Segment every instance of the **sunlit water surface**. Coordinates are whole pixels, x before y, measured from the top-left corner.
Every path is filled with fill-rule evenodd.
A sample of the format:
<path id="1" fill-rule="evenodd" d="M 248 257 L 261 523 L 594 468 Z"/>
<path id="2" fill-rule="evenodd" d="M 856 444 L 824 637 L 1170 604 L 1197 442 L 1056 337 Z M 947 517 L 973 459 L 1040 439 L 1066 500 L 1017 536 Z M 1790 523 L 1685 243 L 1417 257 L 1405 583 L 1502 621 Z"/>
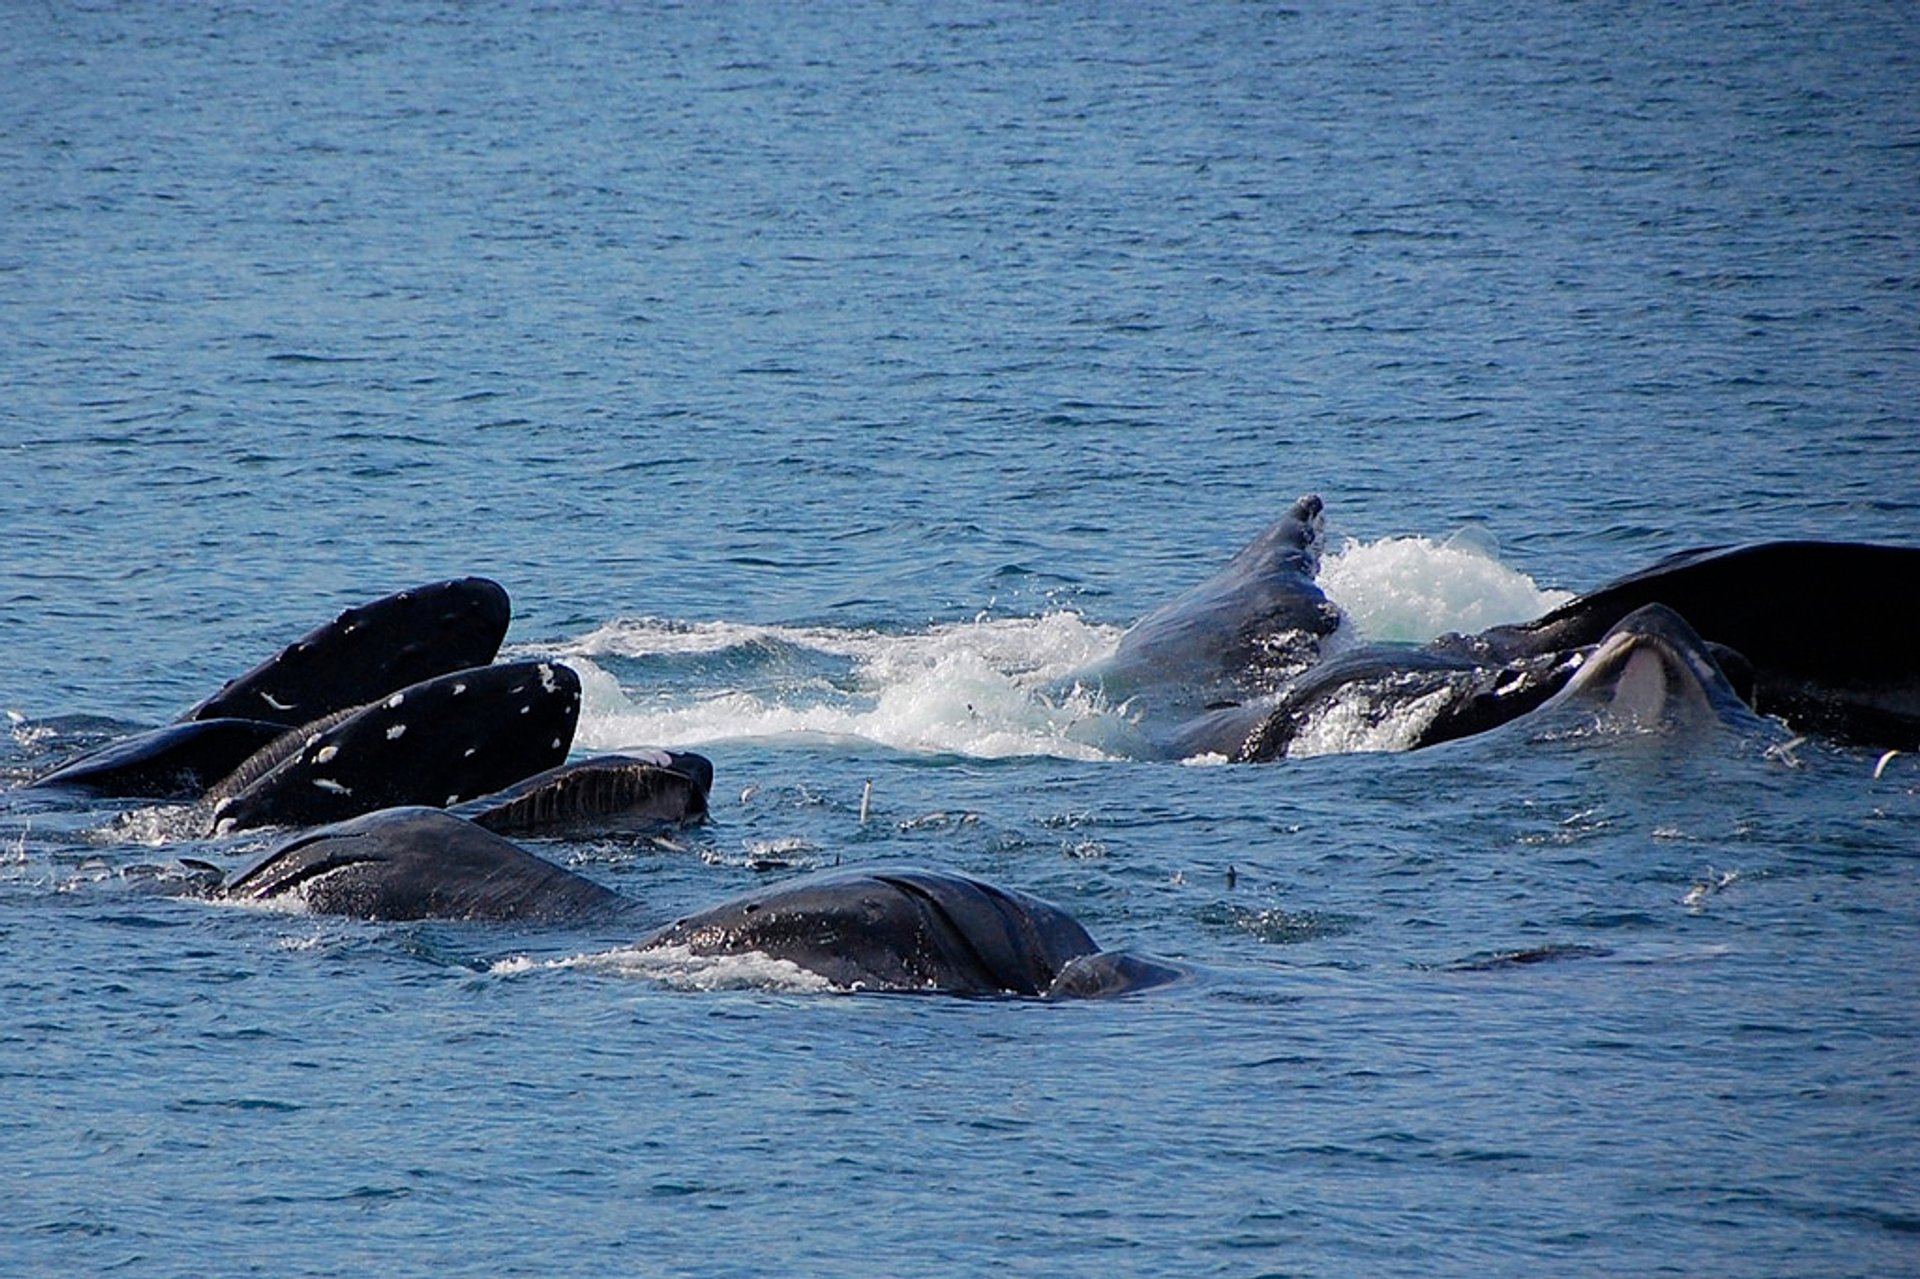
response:
<path id="1" fill-rule="evenodd" d="M 1100 939 L 1186 964 L 1181 986 L 1085 1005 L 827 994 L 793 971 L 640 959 L 624 933 L 361 923 L 182 900 L 161 872 L 184 854 L 238 867 L 271 841 L 182 842 L 160 816 L 0 801 L 0 1158 L 9 1191 L 0 1270 L 12 1274 L 958 1274 L 1905 1273 L 1920 1267 L 1920 761 L 1804 743 L 1505 733 L 1415 755 L 1341 753 L 1254 767 L 1138 762 L 1128 710 L 1061 690 L 1134 617 L 1207 573 L 1303 491 L 1325 495 L 1333 544 L 1323 579 L 1362 633 L 1402 641 L 1525 615 L 1681 547 L 1777 536 L 1920 542 L 1918 31 L 1901 6 L 1350 6 L 1182 5 L 1146 12 L 969 4 L 735 10 L 641 6 L 25 6 L 0 47 L 0 267 L 0 774 L 15 782 L 111 731 L 162 722 L 337 609 L 419 580 L 479 571 L 514 593 L 511 652 L 559 655 L 587 680 L 580 749 L 692 745 L 716 763 L 713 821 L 667 839 L 541 846 L 667 916 L 813 867 L 888 862 L 962 869 L 1060 902 Z M 1814 584 L 1783 583 L 1782 626 L 1822 626 Z"/>

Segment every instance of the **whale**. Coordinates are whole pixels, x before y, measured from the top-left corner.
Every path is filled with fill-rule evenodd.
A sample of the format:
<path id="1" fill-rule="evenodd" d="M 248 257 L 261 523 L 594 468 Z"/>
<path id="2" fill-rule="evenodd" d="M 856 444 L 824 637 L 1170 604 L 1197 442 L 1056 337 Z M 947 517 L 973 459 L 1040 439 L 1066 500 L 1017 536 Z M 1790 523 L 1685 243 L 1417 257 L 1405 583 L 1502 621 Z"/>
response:
<path id="1" fill-rule="evenodd" d="M 367 704 L 392 691 L 452 672 L 492 663 L 508 629 L 511 611 L 507 592 L 496 582 L 482 577 L 463 577 L 413 587 L 346 610 L 227 684 L 183 715 L 186 720 L 229 718 L 269 721 L 296 728 L 346 708 Z"/>
<path id="2" fill-rule="evenodd" d="M 1495 657 L 1399 644 L 1338 645 L 1334 640 L 1344 617 L 1316 581 L 1324 538 L 1324 501 L 1306 493 L 1234 555 L 1220 571 L 1144 616 L 1124 632 L 1111 657 L 1071 676 L 1070 684 L 1096 691 L 1136 719 L 1151 757 L 1173 759 L 1214 756 L 1238 763 L 1283 759 L 1298 740 L 1334 713 L 1357 717 L 1383 729 L 1382 743 L 1396 749 L 1413 749 L 1488 730 L 1539 706 L 1570 678 L 1575 664 L 1567 653 L 1551 649 Z"/>
<path id="3" fill-rule="evenodd" d="M 1137 620 L 1122 634 L 1113 655 L 1076 673 L 1069 681 L 1139 715 L 1150 736 L 1221 705 L 1241 702 L 1271 692 L 1320 660 L 1322 643 L 1337 629 L 1342 616 L 1315 581 L 1325 525 L 1321 497 L 1308 493 L 1292 503 L 1282 516 L 1253 538 L 1218 572 Z"/>
<path id="4" fill-rule="evenodd" d="M 1634 609 L 1614 625 L 1581 657 L 1576 672 L 1540 706 L 1515 722 L 1515 728 L 1533 735 L 1579 736 L 1633 734 L 1697 737 L 1728 731 L 1753 738 L 1777 737 L 1785 730 L 1760 716 L 1739 693 L 1709 646 L 1679 613 L 1659 603 Z"/>
<path id="5" fill-rule="evenodd" d="M 321 825 L 383 808 L 420 804 L 444 807 L 494 793 L 566 761 L 582 702 L 579 678 L 569 667 L 553 662 L 530 660 L 463 670 L 420 682 L 281 738 L 248 761 L 204 798 L 210 832 L 219 835 L 261 826 Z"/>
<path id="6" fill-rule="evenodd" d="M 1233 762 L 1265 762 L 1285 758 L 1301 744 L 1312 746 L 1317 732 L 1363 725 L 1372 749 L 1416 750 L 1487 732 L 1544 705 L 1575 675 L 1583 653 L 1548 652 L 1492 666 L 1404 645 L 1370 645 L 1333 657 L 1312 669 L 1277 696 L 1243 707 L 1225 708 L 1186 725 L 1172 738 L 1185 757 L 1216 753 Z"/>
<path id="7" fill-rule="evenodd" d="M 65 763 L 27 784 L 34 788 L 100 797 L 187 800 L 199 797 L 285 733 L 440 675 L 491 663 L 509 626 L 510 608 L 504 588 L 487 578 L 465 577 L 416 586 L 346 610 L 238 677 L 167 725 L 112 742 Z"/>
<path id="8" fill-rule="evenodd" d="M 1143 956 L 1102 950 L 1072 915 L 1040 899 L 960 874 L 915 868 L 834 870 L 779 884 L 673 921 L 639 941 L 639 951 L 673 950 L 705 957 L 753 954 L 789 962 L 847 991 L 1078 998 L 1128 993 L 1175 980 L 1178 971 Z"/>
<path id="9" fill-rule="evenodd" d="M 502 836 L 439 808 L 404 806 L 379 810 L 301 832 L 276 845 L 259 861 L 224 884 L 214 895 L 226 900 L 294 906 L 314 913 L 383 921 L 437 919 L 557 924 L 617 919 L 637 909 L 632 900 L 526 850 Z"/>
<path id="10" fill-rule="evenodd" d="M 31 781 L 27 788 L 56 794 L 186 801 L 202 831 L 215 836 L 258 827 L 322 825 L 391 806 L 454 806 L 488 829 L 546 838 L 643 834 L 704 819 L 713 765 L 692 752 L 652 751 L 567 762 L 581 704 L 578 675 L 563 664 L 539 661 L 493 664 L 510 612 L 504 588 L 486 578 L 466 577 L 414 587 L 347 610 L 228 684 L 173 724 L 110 742 Z"/>
<path id="11" fill-rule="evenodd" d="M 713 775 L 712 762 L 693 752 L 658 750 L 644 752 L 595 756 L 549 768 L 501 790 L 451 806 L 447 810 L 497 834 L 576 839 L 627 836 L 696 823 L 706 818 Z"/>
<path id="12" fill-rule="evenodd" d="M 1653 604 L 1624 617 L 1593 646 L 1522 655 L 1495 666 L 1442 650 L 1403 645 L 1367 645 L 1332 657 L 1303 675 L 1280 696 L 1186 726 L 1188 754 L 1212 751 L 1236 762 L 1261 762 L 1285 757 L 1301 742 L 1313 747 L 1315 733 L 1325 727 L 1351 734 L 1356 723 L 1367 726 L 1370 749 L 1422 749 L 1490 732 L 1547 706 L 1571 687 L 1586 687 L 1599 678 L 1592 665 L 1600 647 L 1623 649 L 1635 644 L 1697 670 L 1703 684 L 1711 667 L 1712 701 L 1730 720 L 1738 713 L 1751 721 L 1752 669 L 1740 653 L 1702 639 L 1674 611 Z"/>
<path id="13" fill-rule="evenodd" d="M 179 722 L 125 737 L 85 753 L 26 783 L 24 788 L 105 798 L 193 800 L 290 731 L 286 725 L 275 722 L 226 717 Z"/>
<path id="14" fill-rule="evenodd" d="M 1037 898 L 949 871 L 883 868 L 825 871 L 761 889 L 655 927 L 634 943 L 636 952 L 715 957 L 756 955 L 786 961 L 847 992 L 908 993 L 1006 997 L 1089 998 L 1130 993 L 1181 978 L 1180 970 L 1144 956 L 1102 950 L 1070 914 Z M 434 919 L 555 925 L 607 924 L 644 919 L 643 905 L 445 809 L 400 806 L 298 833 L 211 893 L 218 899 L 379 921 Z"/>
<path id="15" fill-rule="evenodd" d="M 1442 636 L 1430 649 L 1496 665 L 1524 656 L 1593 645 L 1629 614 L 1648 604 L 1662 604 L 1683 618 L 1715 652 L 1736 654 L 1747 669 L 1753 709 L 1781 719 L 1797 731 L 1884 750 L 1920 747 L 1920 548 L 1871 543 L 1786 540 L 1684 550 L 1576 598 L 1530 621 L 1490 628 L 1477 634 Z"/>
<path id="16" fill-rule="evenodd" d="M 1309 493 L 1205 581 L 1146 615 L 1124 632 L 1113 656 L 1072 676 L 1066 685 L 1094 689 L 1136 720 L 1150 758 L 1213 756 L 1236 762 L 1275 761 L 1311 744 L 1324 725 L 1340 724 L 1371 749 L 1419 749 L 1491 731 L 1537 711 L 1570 684 L 1588 654 L 1637 609 L 1660 604 L 1689 625 L 1687 645 L 1710 656 L 1723 680 L 1752 709 L 1801 731 L 1868 746 L 1912 749 L 1920 731 L 1920 548 L 1853 542 L 1783 541 L 1699 548 L 1669 556 L 1525 622 L 1442 636 L 1426 644 L 1352 644 L 1338 633 L 1342 614 L 1316 583 L 1325 505 Z"/>

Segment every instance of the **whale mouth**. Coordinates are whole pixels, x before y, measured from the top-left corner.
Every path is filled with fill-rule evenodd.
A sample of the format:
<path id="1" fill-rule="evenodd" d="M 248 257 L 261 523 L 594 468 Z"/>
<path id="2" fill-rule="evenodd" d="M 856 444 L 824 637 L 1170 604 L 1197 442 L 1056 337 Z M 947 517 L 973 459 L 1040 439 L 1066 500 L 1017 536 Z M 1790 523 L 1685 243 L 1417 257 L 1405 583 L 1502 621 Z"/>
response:
<path id="1" fill-rule="evenodd" d="M 365 854 L 339 853 L 326 856 L 321 859 L 274 872 L 270 871 L 256 879 L 249 875 L 226 884 L 220 891 L 222 896 L 230 900 L 270 901 L 297 898 L 304 900 L 306 895 L 316 883 L 328 877 L 357 866 L 377 863 L 383 859 Z M 288 846 L 287 852 L 312 841 L 304 841 Z"/>

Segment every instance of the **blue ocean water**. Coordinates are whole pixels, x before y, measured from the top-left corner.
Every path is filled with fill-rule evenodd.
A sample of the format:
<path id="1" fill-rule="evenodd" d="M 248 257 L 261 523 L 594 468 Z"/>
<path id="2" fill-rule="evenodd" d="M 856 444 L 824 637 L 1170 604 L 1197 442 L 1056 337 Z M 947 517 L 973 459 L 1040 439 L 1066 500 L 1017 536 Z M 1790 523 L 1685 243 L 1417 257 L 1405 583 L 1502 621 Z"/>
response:
<path id="1" fill-rule="evenodd" d="M 807 993 L 734 976 L 645 970 L 609 935 L 362 924 L 178 901 L 144 870 L 190 854 L 239 865 L 266 842 L 170 843 L 150 813 L 0 812 L 0 1155 L 5 1273 L 891 1274 L 1898 1273 L 1920 1269 L 1920 757 L 1833 749 L 1677 751 L 1658 741 L 1472 742 L 1413 755 L 1345 753 L 1244 768 L 1132 761 L 1120 716 L 1035 696 L 1148 608 L 1205 575 L 1302 491 L 1325 495 L 1348 610 L 1401 637 L 1526 611 L 1687 546 L 1780 536 L 1920 542 L 1920 30 L 1902 5 L 1470 5 L 897 6 L 12 6 L 0 66 L 0 601 L 0 773 L 18 781 L 110 728 L 160 723 L 339 608 L 424 579 L 485 572 L 514 594 L 513 650 L 561 655 L 589 680 L 581 746 L 694 745 L 716 762 L 715 820 L 663 843 L 551 845 L 543 850 L 672 913 L 812 867 L 889 861 L 963 869 L 1064 904 L 1101 940 L 1181 960 L 1196 976 L 1175 989 L 1085 1006 Z"/>

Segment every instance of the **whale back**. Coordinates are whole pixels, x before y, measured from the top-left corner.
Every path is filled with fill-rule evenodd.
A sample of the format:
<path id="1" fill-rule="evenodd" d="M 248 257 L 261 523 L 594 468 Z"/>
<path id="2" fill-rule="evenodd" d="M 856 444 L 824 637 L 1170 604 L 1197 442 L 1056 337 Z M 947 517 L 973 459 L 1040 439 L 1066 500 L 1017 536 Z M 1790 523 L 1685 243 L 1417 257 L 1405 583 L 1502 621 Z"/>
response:
<path id="1" fill-rule="evenodd" d="M 676 921 L 641 942 L 641 949 L 682 947 L 700 956 L 758 954 L 791 962 L 846 990 L 923 991 L 984 995 L 1040 995 L 1046 993 L 1069 961 L 1099 949 L 1072 916 L 1038 899 L 963 876 L 926 870 L 827 872 L 742 897 Z"/>
<path id="2" fill-rule="evenodd" d="M 383 810 L 300 834 L 282 843 L 224 886 L 219 895 L 229 900 L 302 907 L 310 912 L 379 920 L 449 919 L 560 922 L 625 914 L 633 908 L 630 900 L 569 870 L 531 854 L 503 838 L 439 809 L 408 807 Z"/>

